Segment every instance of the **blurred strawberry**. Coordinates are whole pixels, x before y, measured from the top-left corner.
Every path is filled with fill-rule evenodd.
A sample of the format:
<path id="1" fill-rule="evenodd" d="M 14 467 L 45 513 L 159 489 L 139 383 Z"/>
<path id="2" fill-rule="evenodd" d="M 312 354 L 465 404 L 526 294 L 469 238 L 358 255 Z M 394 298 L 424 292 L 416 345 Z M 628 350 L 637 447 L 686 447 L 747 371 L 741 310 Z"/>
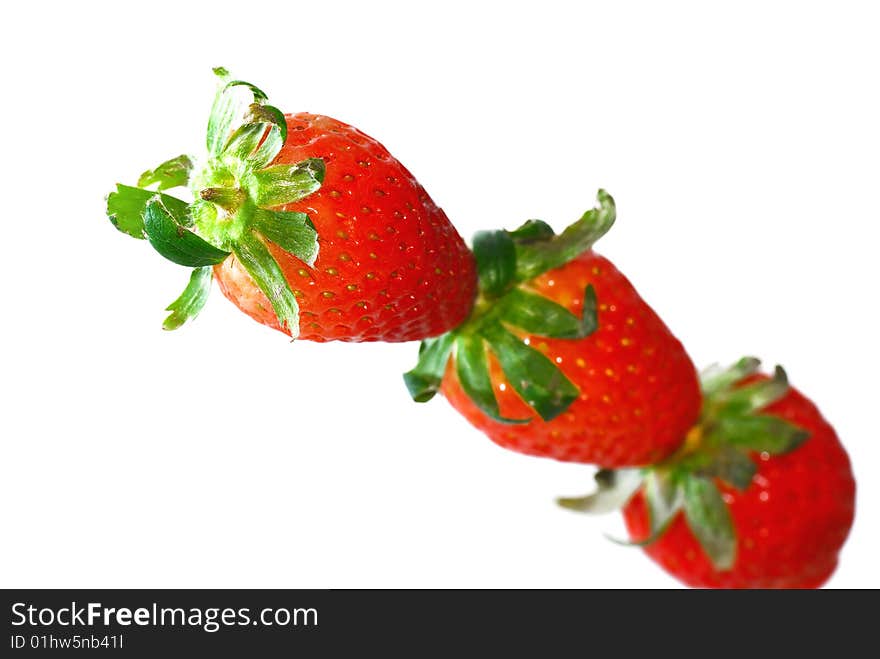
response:
<path id="1" fill-rule="evenodd" d="M 677 456 L 646 471 L 599 472 L 600 492 L 587 498 L 562 500 L 563 505 L 578 510 L 595 511 L 629 499 L 622 511 L 632 540 L 668 572 L 689 586 L 715 588 L 814 588 L 823 584 L 834 570 L 854 517 L 855 484 L 847 454 L 830 426 L 813 403 L 790 385 L 780 367 L 772 378 L 757 373 L 758 360 L 745 359 L 726 371 L 716 371 L 704 377 L 705 401 L 702 417 Z"/>
<path id="2" fill-rule="evenodd" d="M 532 221 L 517 230 L 479 233 L 473 242 L 480 276 L 480 294 L 471 317 L 462 327 L 423 344 L 418 366 L 405 376 L 414 400 L 429 400 L 438 389 L 470 422 L 503 447 L 533 455 L 611 467 L 646 464 L 663 459 L 680 445 L 687 431 L 697 421 L 701 398 L 695 368 L 680 343 L 611 262 L 592 251 L 592 245 L 614 223 L 615 211 L 612 198 L 600 190 L 600 204 L 558 236 L 543 222 Z"/>

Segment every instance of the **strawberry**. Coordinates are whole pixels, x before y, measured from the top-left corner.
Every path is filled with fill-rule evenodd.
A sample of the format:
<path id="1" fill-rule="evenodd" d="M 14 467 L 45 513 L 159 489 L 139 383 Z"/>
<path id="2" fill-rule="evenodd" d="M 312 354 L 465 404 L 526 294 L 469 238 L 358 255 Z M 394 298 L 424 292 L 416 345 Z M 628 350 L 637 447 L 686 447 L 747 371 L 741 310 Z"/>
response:
<path id="1" fill-rule="evenodd" d="M 602 474 L 599 479 L 606 487 L 598 496 L 560 501 L 568 507 L 583 510 L 595 509 L 598 498 L 628 500 L 622 512 L 632 540 L 668 572 L 689 586 L 713 588 L 816 588 L 832 575 L 853 521 L 855 485 L 847 454 L 833 429 L 812 402 L 788 384 L 784 371 L 778 366 L 773 378 L 757 373 L 758 360 L 745 359 L 726 371 L 715 371 L 703 379 L 706 396 L 701 419 L 677 456 L 640 474 L 633 470 Z M 618 492 L 613 496 L 609 483 L 616 482 Z"/>
<path id="2" fill-rule="evenodd" d="M 325 116 L 307 114 L 285 115 L 266 103 L 266 95 L 251 84 L 231 79 L 224 69 L 215 69 L 221 83 L 208 124 L 208 156 L 198 165 L 188 156 L 177 157 L 142 175 L 137 187 L 119 185 L 108 198 L 108 214 L 117 228 L 137 238 L 146 238 L 166 259 L 194 268 L 187 290 L 170 307 L 165 329 L 174 329 L 196 316 L 205 303 L 212 280 L 216 277 L 223 293 L 244 312 L 262 323 L 296 337 L 318 341 L 409 341 L 439 335 L 461 323 L 469 314 L 477 288 L 474 258 L 452 225 L 411 174 L 379 142 L 350 126 Z M 195 201 L 189 204 L 165 193 L 165 189 L 188 185 Z"/>
<path id="3" fill-rule="evenodd" d="M 613 264 L 590 249 L 595 241 L 608 230 L 616 217 L 612 198 L 600 190 L 600 204 L 557 237 L 544 222 L 532 221 L 512 232 L 503 231 L 478 234 L 473 242 L 480 276 L 480 294 L 472 315 L 462 327 L 423 344 L 418 366 L 404 377 L 416 401 L 428 400 L 438 389 L 464 417 L 502 447 L 533 455 L 606 466 L 640 465 L 658 461 L 674 451 L 698 417 L 701 398 L 695 369 L 684 348 Z"/>

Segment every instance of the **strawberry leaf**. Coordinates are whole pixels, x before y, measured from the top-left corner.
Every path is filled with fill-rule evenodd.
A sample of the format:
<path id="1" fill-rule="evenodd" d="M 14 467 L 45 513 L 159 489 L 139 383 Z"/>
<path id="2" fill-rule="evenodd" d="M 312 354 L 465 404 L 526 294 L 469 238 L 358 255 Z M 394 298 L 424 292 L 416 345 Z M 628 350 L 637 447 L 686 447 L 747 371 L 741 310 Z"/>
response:
<path id="1" fill-rule="evenodd" d="M 683 479 L 684 511 L 688 524 L 708 557 L 717 570 L 730 570 L 734 564 L 736 557 L 736 539 L 734 527 L 728 508 L 715 484 L 709 479 L 689 475 Z"/>
<path id="2" fill-rule="evenodd" d="M 318 235 L 309 217 L 304 213 L 295 212 L 273 211 L 258 209 L 254 214 L 252 221 L 254 228 L 266 238 L 301 260 L 309 266 L 313 266 L 319 251 Z"/>
<path id="3" fill-rule="evenodd" d="M 404 380 L 412 399 L 416 402 L 426 402 L 432 399 L 439 390 L 453 344 L 455 334 L 448 332 L 438 337 L 424 340 L 421 344 L 419 354 L 419 359 L 416 367 L 404 374 Z"/>
<path id="4" fill-rule="evenodd" d="M 181 155 L 163 163 L 155 168 L 142 173 L 138 181 L 138 187 L 144 188 L 157 183 L 157 190 L 162 190 L 187 185 L 191 171 L 194 164 L 188 155 Z"/>
<path id="5" fill-rule="evenodd" d="M 506 231 L 482 231 L 475 235 L 473 241 L 473 251 L 477 266 L 481 292 L 490 297 L 496 297 L 502 294 L 509 288 L 516 271 L 516 253 L 513 241 Z"/>
<path id="6" fill-rule="evenodd" d="M 251 104 L 250 118 L 258 118 L 266 120 L 248 122 L 241 125 L 233 132 L 223 150 L 221 155 L 245 162 L 253 169 L 260 169 L 270 164 L 280 151 L 286 138 L 287 130 L 283 115 L 274 107 Z"/>
<path id="7" fill-rule="evenodd" d="M 253 232 L 245 231 L 233 247 L 233 252 L 258 286 L 270 301 L 280 325 L 290 333 L 291 337 L 295 339 L 299 333 L 299 309 L 298 304 L 281 269 L 259 236 Z"/>
<path id="8" fill-rule="evenodd" d="M 283 113 L 277 108 L 270 105 L 259 103 L 252 103 L 249 108 L 249 112 L 246 118 L 247 122 L 272 124 L 278 127 L 282 144 L 286 141 L 288 132 L 285 118 Z"/>
<path id="9" fill-rule="evenodd" d="M 586 212 L 580 219 L 564 230 L 562 234 L 547 240 L 522 243 L 517 244 L 517 263 L 516 280 L 527 281 L 542 273 L 565 264 L 591 248 L 593 244 L 607 232 L 614 223 L 616 216 L 615 204 L 611 196 L 602 189 L 597 194 L 599 206 Z"/>
<path id="10" fill-rule="evenodd" d="M 712 441 L 720 442 L 757 452 L 765 452 L 771 455 L 779 455 L 790 451 L 796 448 L 809 438 L 810 433 L 778 417 L 762 415 L 730 418 L 722 416 L 711 436 Z"/>
<path id="11" fill-rule="evenodd" d="M 224 90 L 228 92 L 237 88 L 247 89 L 252 96 L 254 103 L 261 103 L 264 101 L 268 100 L 268 96 L 259 88 L 249 82 L 241 80 L 230 80 L 224 85 Z M 228 72 L 226 76 L 228 79 Z"/>
<path id="12" fill-rule="evenodd" d="M 692 455 L 680 463 L 682 467 L 698 475 L 711 478 L 717 477 L 734 487 L 742 491 L 748 488 L 757 470 L 757 466 L 751 457 L 733 447 L 727 446 L 721 446 Z M 710 438 L 710 442 L 715 440 Z"/>
<path id="13" fill-rule="evenodd" d="M 669 473 L 658 470 L 652 470 L 644 478 L 644 495 L 649 514 L 651 533 L 651 537 L 659 537 L 683 505 L 683 493 Z"/>
<path id="14" fill-rule="evenodd" d="M 212 279 L 212 267 L 202 267 L 193 269 L 189 282 L 181 295 L 165 309 L 172 312 L 165 320 L 163 324 L 163 330 L 175 330 L 186 322 L 195 318 L 203 308 L 209 296 Z"/>
<path id="15" fill-rule="evenodd" d="M 551 420 L 566 410 L 579 394 L 577 387 L 568 380 L 552 361 L 540 352 L 528 346 L 519 338 L 507 331 L 499 323 L 486 323 L 480 328 L 480 332 L 488 341 L 510 384 L 525 402 L 530 406 L 546 421 Z"/>
<path id="16" fill-rule="evenodd" d="M 530 419 L 507 419 L 500 414 L 498 404 L 494 394 L 488 366 L 488 357 L 485 343 L 481 336 L 465 334 L 458 337 L 456 341 L 456 372 L 463 390 L 468 396 L 486 415 L 495 420 L 505 423 L 526 423 Z"/>
<path id="17" fill-rule="evenodd" d="M 270 125 L 268 130 L 262 142 L 257 149 L 248 159 L 248 164 L 255 169 L 261 169 L 267 166 L 273 161 L 280 151 L 283 146 L 285 138 L 282 135 L 282 131 L 275 125 Z"/>
<path id="18" fill-rule="evenodd" d="M 681 488 L 669 472 L 661 472 L 654 470 L 647 473 L 643 480 L 643 493 L 649 516 L 649 532 L 647 536 L 638 541 L 617 539 L 606 534 L 606 538 L 616 544 L 631 547 L 646 547 L 651 545 L 662 537 L 675 519 L 683 505 L 683 496 Z"/>
<path id="19" fill-rule="evenodd" d="M 266 94 L 252 84 L 238 80 L 230 80 L 228 72 L 219 67 L 214 69 L 215 74 L 221 79 L 221 84 L 216 95 L 209 119 L 207 133 L 207 147 L 210 154 L 214 156 L 218 155 L 223 151 L 229 137 L 235 127 L 244 121 L 248 108 L 254 103 L 260 104 L 267 99 Z"/>
<path id="20" fill-rule="evenodd" d="M 521 329 L 531 334 L 556 338 L 574 339 L 587 337 L 598 328 L 596 296 L 593 286 L 589 285 L 585 290 L 582 317 L 577 317 L 564 307 L 540 295 L 518 288 L 513 289 L 499 301 L 497 312 L 501 320 L 505 323 Z"/>
<path id="21" fill-rule="evenodd" d="M 716 364 L 704 370 L 701 374 L 701 384 L 705 397 L 711 397 L 722 391 L 730 388 L 738 381 L 758 371 L 761 361 L 753 357 L 744 357 L 731 367 L 724 368 Z"/>
<path id="22" fill-rule="evenodd" d="M 148 203 L 158 197 L 167 211 L 171 214 L 178 225 L 187 226 L 191 224 L 188 214 L 188 207 L 186 202 L 168 195 L 138 188 L 117 184 L 117 190 L 107 196 L 107 215 L 117 229 L 137 239 L 144 239 L 144 214 Z"/>
<path id="23" fill-rule="evenodd" d="M 312 158 L 293 165 L 275 165 L 253 173 L 255 202 L 259 207 L 270 208 L 298 201 L 318 190 L 324 178 L 325 168 L 323 160 Z"/>
<path id="24" fill-rule="evenodd" d="M 250 166 L 254 169 L 260 169 L 269 165 L 279 153 L 287 138 L 287 125 L 283 113 L 273 106 L 255 103 L 250 106 L 250 112 L 246 120 L 261 123 L 267 126 L 268 130 L 263 141 L 259 146 L 256 151 L 249 159 Z"/>
<path id="25" fill-rule="evenodd" d="M 240 160 L 246 160 L 252 156 L 261 142 L 266 132 L 267 125 L 263 123 L 247 123 L 240 126 L 233 132 L 224 148 L 221 155 Z"/>
<path id="26" fill-rule="evenodd" d="M 516 243 L 525 244 L 532 242 L 549 240 L 555 236 L 555 232 L 545 221 L 532 219 L 527 221 L 515 230 L 507 232 L 511 239 Z"/>
<path id="27" fill-rule="evenodd" d="M 147 238 L 156 251 L 170 261 L 184 266 L 197 267 L 208 266 L 222 262 L 230 253 L 215 247 L 191 231 L 177 223 L 162 201 L 160 196 L 154 192 L 155 198 L 146 205 L 144 216 L 144 231 Z"/>
<path id="28" fill-rule="evenodd" d="M 789 387 L 787 375 L 781 366 L 777 366 L 771 379 L 757 382 L 743 387 L 734 389 L 724 398 L 719 414 L 724 415 L 746 415 L 751 414 L 771 404 L 785 395 L 788 391 Z"/>
<path id="29" fill-rule="evenodd" d="M 573 498 L 558 498 L 556 501 L 558 505 L 569 510 L 593 514 L 603 514 L 618 510 L 629 501 L 642 484 L 643 478 L 641 470 L 637 469 L 620 469 L 618 470 L 600 470 L 595 476 L 597 487 L 596 491 L 586 496 Z"/>

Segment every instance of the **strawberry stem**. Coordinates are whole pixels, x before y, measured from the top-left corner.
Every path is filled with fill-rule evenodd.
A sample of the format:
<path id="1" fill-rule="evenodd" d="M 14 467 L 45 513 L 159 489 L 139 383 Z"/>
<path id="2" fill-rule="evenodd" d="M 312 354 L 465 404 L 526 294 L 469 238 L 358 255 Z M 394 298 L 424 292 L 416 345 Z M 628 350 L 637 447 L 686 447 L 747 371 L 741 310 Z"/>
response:
<path id="1" fill-rule="evenodd" d="M 178 264 L 201 268 L 218 263 L 234 252 L 261 291 L 269 298 L 281 326 L 295 338 L 298 333 L 299 306 L 265 242 L 270 240 L 312 267 L 318 252 L 318 238 L 313 224 L 305 214 L 276 211 L 277 207 L 298 201 L 318 190 L 324 178 L 324 162 L 314 158 L 292 165 L 271 166 L 287 138 L 286 119 L 279 109 L 267 104 L 267 94 L 249 82 L 233 80 L 223 67 L 213 69 L 220 82 L 208 122 L 206 158 L 196 167 L 189 156 L 178 156 L 141 175 L 137 187 L 121 186 L 107 198 L 107 213 L 115 227 L 133 237 L 147 240 L 162 256 Z M 203 273 L 193 279 L 185 294 L 174 303 L 179 314 L 166 321 L 166 329 L 177 328 L 202 308 L 211 279 Z M 188 185 L 195 200 L 191 204 L 157 191 Z"/>
<path id="2" fill-rule="evenodd" d="M 230 188 L 215 187 L 211 188 L 206 188 L 199 191 L 199 197 L 203 200 L 213 203 L 222 208 L 229 213 L 234 214 L 242 207 L 247 197 L 247 193 L 240 188 Z"/>

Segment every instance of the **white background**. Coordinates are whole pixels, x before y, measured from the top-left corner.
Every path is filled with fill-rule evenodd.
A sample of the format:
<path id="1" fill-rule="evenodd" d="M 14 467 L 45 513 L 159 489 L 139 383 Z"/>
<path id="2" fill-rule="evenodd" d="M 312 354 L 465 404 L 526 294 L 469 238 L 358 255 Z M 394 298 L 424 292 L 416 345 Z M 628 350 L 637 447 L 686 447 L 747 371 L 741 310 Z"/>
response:
<path id="1" fill-rule="evenodd" d="M 589 490 L 592 469 L 506 453 L 473 429 L 441 399 L 420 407 L 409 402 L 399 375 L 414 362 L 417 346 L 293 343 L 241 315 L 216 290 L 200 319 L 175 333 L 161 331 L 162 309 L 181 291 L 188 273 L 112 228 L 104 216 L 103 199 L 116 181 L 133 183 L 141 171 L 181 152 L 199 152 L 213 91 L 212 66 L 222 65 L 265 89 L 283 110 L 328 113 L 377 137 L 412 170 L 465 236 L 539 216 L 560 229 L 593 203 L 596 188 L 605 186 L 618 200 L 619 222 L 597 249 L 617 263 L 684 342 L 699 366 L 752 354 L 786 365 L 794 383 L 816 400 L 850 451 L 859 484 L 857 520 L 831 587 L 880 586 L 878 494 L 878 201 L 880 154 L 877 17 L 870 3 L 561 3 L 521 3 L 163 3 L 10 3 L 0 28 L 2 140 L 2 458 L 0 462 L 0 585 L 8 587 L 672 587 L 677 584 L 636 550 L 615 546 L 602 534 L 623 535 L 619 518 L 583 518 L 554 508 L 553 497 Z"/>

